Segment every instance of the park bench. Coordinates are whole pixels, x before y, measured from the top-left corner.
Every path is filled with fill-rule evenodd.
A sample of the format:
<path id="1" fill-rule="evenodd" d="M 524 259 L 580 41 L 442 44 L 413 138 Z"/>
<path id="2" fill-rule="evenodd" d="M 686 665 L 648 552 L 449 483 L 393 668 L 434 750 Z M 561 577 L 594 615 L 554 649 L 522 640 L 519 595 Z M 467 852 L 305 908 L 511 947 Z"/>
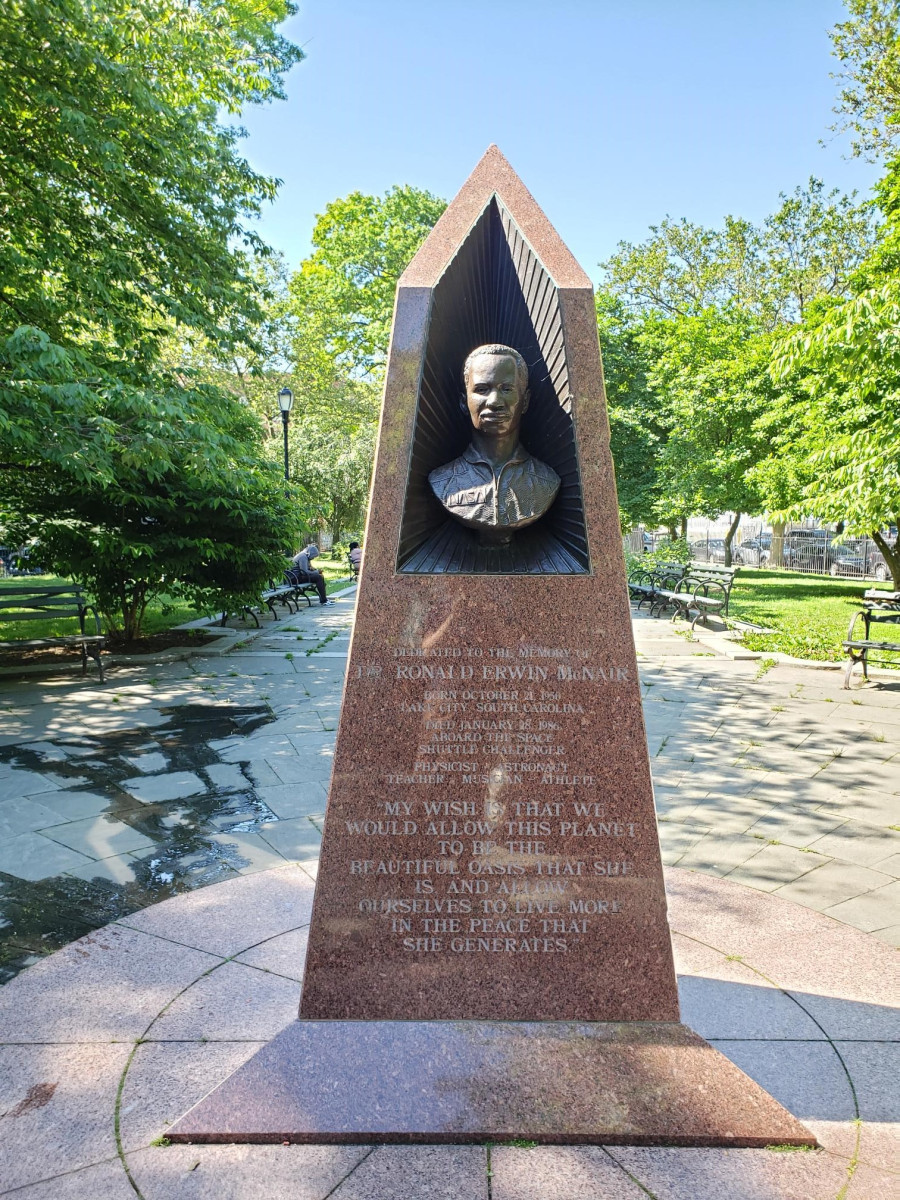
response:
<path id="1" fill-rule="evenodd" d="M 101 654 L 105 641 L 98 613 L 76 585 L 64 584 L 28 587 L 24 588 L 8 585 L 0 586 L 0 622 L 43 622 L 77 618 L 80 632 L 66 635 L 38 637 L 26 640 L 0 641 L 0 653 L 58 648 L 79 648 L 82 658 L 82 674 L 86 673 L 89 656 L 97 663 L 101 682 L 106 682 Z M 93 616 L 95 632 L 87 633 L 86 626 L 89 613 Z"/>
<path id="2" fill-rule="evenodd" d="M 692 632 L 698 622 L 708 623 L 709 616 L 727 616 L 736 569 L 706 564 L 694 564 L 690 566 L 674 588 L 659 590 L 650 610 L 652 615 L 660 616 L 665 609 L 672 608 L 672 621 L 679 617 L 691 622 Z"/>
<path id="3" fill-rule="evenodd" d="M 900 653 L 900 592 L 889 592 L 873 589 L 865 592 L 863 598 L 864 608 L 853 615 L 849 626 L 847 639 L 843 643 L 843 647 L 849 658 L 843 685 L 844 689 L 849 689 L 854 666 L 860 662 L 864 680 L 868 680 L 869 655 L 871 651 Z M 873 625 L 877 625 L 897 628 L 897 636 L 893 639 L 873 637 Z M 863 637 L 859 636 L 859 624 L 861 620 Z"/>
<path id="4" fill-rule="evenodd" d="M 628 586 L 631 599 L 636 600 L 639 612 L 643 603 L 650 603 L 651 609 L 662 591 L 673 589 L 684 575 L 686 568 L 680 563 L 667 563 L 649 568 L 639 566 L 628 581 Z"/>
<path id="5" fill-rule="evenodd" d="M 223 611 L 220 624 L 224 627 L 230 615 L 236 615 L 245 620 L 252 617 L 256 628 L 260 627 L 258 615 L 265 608 L 270 612 L 274 620 L 280 619 L 275 605 L 280 605 L 287 608 L 289 615 L 299 612 L 300 600 L 305 599 L 310 608 L 312 603 L 311 597 L 319 595 L 315 586 L 312 582 L 293 583 L 286 579 L 280 584 L 270 581 L 269 587 L 261 593 L 257 604 L 244 604 L 234 613 L 230 610 Z"/>
<path id="6" fill-rule="evenodd" d="M 312 607 L 312 597 L 318 597 L 318 590 L 313 582 L 308 581 L 299 583 L 286 583 L 275 589 L 276 593 L 284 593 L 286 591 L 290 592 L 289 601 L 295 604 L 295 611 L 299 611 L 299 600 L 306 599 L 308 607 Z"/>

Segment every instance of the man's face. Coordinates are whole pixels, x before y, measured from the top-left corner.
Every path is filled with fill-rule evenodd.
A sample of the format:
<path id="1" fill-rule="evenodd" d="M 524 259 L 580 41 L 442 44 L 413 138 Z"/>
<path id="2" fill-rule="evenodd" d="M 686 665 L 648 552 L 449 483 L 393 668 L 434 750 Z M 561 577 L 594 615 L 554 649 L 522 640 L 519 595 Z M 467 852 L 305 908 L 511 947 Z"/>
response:
<path id="1" fill-rule="evenodd" d="M 524 397 L 519 389 L 515 362 L 510 356 L 492 355 L 482 355 L 473 360 L 470 365 L 466 396 L 467 407 L 474 427 L 483 435 L 500 437 L 518 431 L 524 409 Z"/>

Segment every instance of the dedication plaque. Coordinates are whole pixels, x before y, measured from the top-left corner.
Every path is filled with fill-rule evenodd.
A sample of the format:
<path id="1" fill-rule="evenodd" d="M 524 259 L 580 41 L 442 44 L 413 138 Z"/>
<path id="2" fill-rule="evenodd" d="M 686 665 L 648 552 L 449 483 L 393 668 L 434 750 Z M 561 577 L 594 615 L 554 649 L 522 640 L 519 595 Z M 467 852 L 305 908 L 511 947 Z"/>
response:
<path id="1" fill-rule="evenodd" d="M 680 1023 L 590 282 L 496 147 L 491 147 L 399 281 L 359 594 L 306 961 L 299 1019 L 166 1133 L 178 1141 L 477 1141 L 519 1138 L 556 1142 L 715 1145 L 815 1144 L 807 1130 L 720 1054 Z"/>

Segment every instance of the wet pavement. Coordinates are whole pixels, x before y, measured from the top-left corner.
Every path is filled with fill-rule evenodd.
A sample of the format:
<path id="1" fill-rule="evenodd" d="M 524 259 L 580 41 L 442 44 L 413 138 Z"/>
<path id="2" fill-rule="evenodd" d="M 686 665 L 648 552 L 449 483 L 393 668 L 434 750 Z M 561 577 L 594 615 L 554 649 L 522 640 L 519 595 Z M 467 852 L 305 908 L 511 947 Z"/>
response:
<path id="1" fill-rule="evenodd" d="M 324 611 L 315 607 L 247 631 L 237 622 L 233 648 L 225 655 L 151 664 L 111 666 L 107 686 L 69 673 L 0 678 L 0 981 L 90 931 L 172 895 L 318 854 L 353 606 L 354 590 Z"/>
<path id="2" fill-rule="evenodd" d="M 182 892 L 298 861 L 311 866 L 318 854 L 355 594 L 352 588 L 335 604 L 237 631 L 226 654 L 199 653 L 185 661 L 111 666 L 107 685 L 75 674 L 0 676 L 0 981 L 91 930 Z M 734 648 L 713 635 L 689 642 L 668 622 L 636 616 L 635 625 L 664 862 L 767 890 L 896 944 L 900 932 L 900 680 L 882 676 L 870 687 L 843 693 L 840 672 L 733 656 Z"/>

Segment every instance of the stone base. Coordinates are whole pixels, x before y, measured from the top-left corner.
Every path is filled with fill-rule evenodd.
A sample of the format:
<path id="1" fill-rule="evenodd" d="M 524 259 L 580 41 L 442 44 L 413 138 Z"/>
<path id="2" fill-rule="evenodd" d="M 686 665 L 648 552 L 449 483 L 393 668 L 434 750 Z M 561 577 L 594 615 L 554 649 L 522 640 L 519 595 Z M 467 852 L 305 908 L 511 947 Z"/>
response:
<path id="1" fill-rule="evenodd" d="M 616 1023 L 461 1021 L 302 1021 L 292 1024 L 164 1133 L 175 1142 L 224 1143 L 475 1143 L 523 1140 L 541 1143 L 759 1147 L 775 1144 L 816 1146 L 816 1139 L 781 1105 L 714 1048 L 682 1024 L 655 1022 Z"/>

